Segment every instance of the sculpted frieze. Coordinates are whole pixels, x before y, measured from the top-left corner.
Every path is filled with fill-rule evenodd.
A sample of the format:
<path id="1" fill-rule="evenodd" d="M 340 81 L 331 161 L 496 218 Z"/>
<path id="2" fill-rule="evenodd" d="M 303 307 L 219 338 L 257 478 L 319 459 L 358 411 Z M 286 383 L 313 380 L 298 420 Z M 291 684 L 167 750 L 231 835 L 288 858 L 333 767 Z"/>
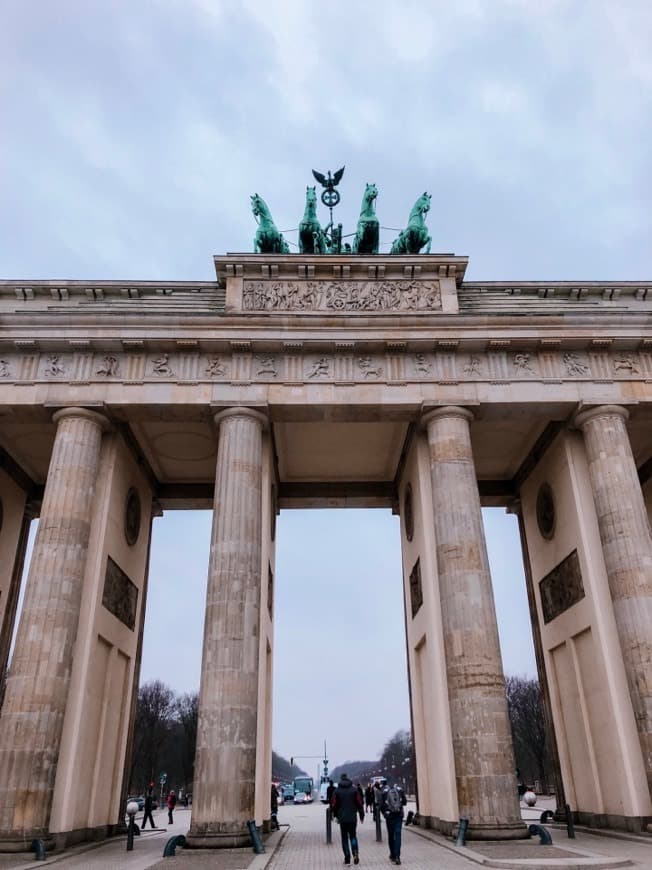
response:
<path id="1" fill-rule="evenodd" d="M 313 379 L 328 378 L 332 376 L 332 361 L 329 357 L 323 356 L 309 363 L 306 375 L 307 380 Z"/>
<path id="2" fill-rule="evenodd" d="M 243 287 L 243 309 L 248 310 L 318 311 L 331 312 L 388 311 L 433 311 L 442 309 L 439 282 L 406 280 L 398 281 L 261 281 L 245 280 Z"/>
<path id="3" fill-rule="evenodd" d="M 47 377 L 56 377 L 65 374 L 66 368 L 61 356 L 58 354 L 51 354 L 46 357 L 44 373 Z"/>
<path id="4" fill-rule="evenodd" d="M 182 350 L 169 352 L 85 351 L 27 353 L 4 351 L 0 361 L 0 379 L 4 384 L 65 381 L 71 383 L 95 383 L 107 386 L 117 383 L 160 383 L 170 380 L 180 383 L 229 381 L 233 382 L 306 383 L 333 382 L 337 383 L 410 382 L 506 382 L 622 381 L 652 379 L 652 353 L 599 350 L 576 351 L 552 350 L 480 350 L 471 352 L 443 347 L 417 352 L 390 347 L 385 351 L 370 351 L 352 341 L 332 350 L 311 351 L 309 346 L 300 349 L 258 350 L 255 345 L 218 353 Z"/>
<path id="5" fill-rule="evenodd" d="M 96 369 L 96 374 L 108 377 L 119 377 L 120 371 L 119 359 L 113 355 L 105 355 L 102 359 L 102 363 L 100 367 Z"/>

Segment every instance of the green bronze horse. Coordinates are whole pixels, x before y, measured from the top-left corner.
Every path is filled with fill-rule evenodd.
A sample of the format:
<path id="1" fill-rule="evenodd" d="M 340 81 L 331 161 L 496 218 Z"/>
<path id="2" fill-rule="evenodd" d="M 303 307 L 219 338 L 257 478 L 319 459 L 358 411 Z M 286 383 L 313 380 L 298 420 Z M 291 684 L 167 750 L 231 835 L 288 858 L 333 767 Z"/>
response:
<path id="1" fill-rule="evenodd" d="M 289 247 L 283 236 L 277 228 L 272 218 L 270 210 L 264 200 L 256 192 L 251 198 L 252 211 L 258 223 L 258 228 L 254 240 L 254 253 L 275 254 L 286 254 L 290 252 Z"/>
<path id="2" fill-rule="evenodd" d="M 426 253 L 430 253 L 431 237 L 425 224 L 424 217 L 428 212 L 430 208 L 431 195 L 425 192 L 416 201 L 410 213 L 407 227 L 400 234 L 394 242 L 390 254 L 418 254 L 423 246 L 427 244 Z"/>
<path id="3" fill-rule="evenodd" d="M 299 253 L 316 254 L 322 254 L 327 252 L 327 237 L 318 220 L 316 212 L 317 199 L 316 188 L 308 186 L 306 189 L 306 203 L 303 217 L 299 224 Z"/>
<path id="4" fill-rule="evenodd" d="M 377 254 L 379 249 L 379 221 L 375 213 L 375 202 L 378 192 L 375 184 L 367 183 L 362 201 L 361 210 L 356 233 L 352 246 L 352 252 L 362 254 Z"/>

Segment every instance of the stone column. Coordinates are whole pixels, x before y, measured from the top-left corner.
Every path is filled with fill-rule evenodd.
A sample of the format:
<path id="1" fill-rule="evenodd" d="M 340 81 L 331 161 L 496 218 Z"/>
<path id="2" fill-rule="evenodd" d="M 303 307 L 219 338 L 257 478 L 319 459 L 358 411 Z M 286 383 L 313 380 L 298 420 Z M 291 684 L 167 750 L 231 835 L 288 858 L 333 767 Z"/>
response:
<path id="1" fill-rule="evenodd" d="M 68 408 L 53 414 L 57 428 L 37 534 L 27 581 L 25 597 L 0 720 L 0 850 L 29 849 L 32 838 L 47 838 L 53 791 L 79 618 L 84 574 L 88 549 L 95 484 L 99 466 L 102 432 L 110 425 L 104 416 L 82 408 Z"/>
<path id="2" fill-rule="evenodd" d="M 262 537 L 263 431 L 268 422 L 262 413 L 247 408 L 232 408 L 217 414 L 215 419 L 219 432 L 212 535 L 208 578 L 191 826 L 187 843 L 194 847 L 234 847 L 251 843 L 245 823 L 255 815 L 256 748 L 258 704 Z"/>
<path id="3" fill-rule="evenodd" d="M 429 411 L 424 417 L 429 446 L 436 548 L 459 811 L 469 819 L 468 837 L 479 839 L 506 839 L 526 837 L 527 831 L 520 814 L 512 743 L 490 573 L 470 437 L 471 412 L 465 408 L 448 406 Z"/>
<path id="4" fill-rule="evenodd" d="M 628 412 L 624 407 L 605 405 L 580 412 L 574 420 L 583 433 L 595 508 L 616 623 L 647 775 L 648 785 L 652 794 L 652 539 L 642 493 L 626 427 Z"/>

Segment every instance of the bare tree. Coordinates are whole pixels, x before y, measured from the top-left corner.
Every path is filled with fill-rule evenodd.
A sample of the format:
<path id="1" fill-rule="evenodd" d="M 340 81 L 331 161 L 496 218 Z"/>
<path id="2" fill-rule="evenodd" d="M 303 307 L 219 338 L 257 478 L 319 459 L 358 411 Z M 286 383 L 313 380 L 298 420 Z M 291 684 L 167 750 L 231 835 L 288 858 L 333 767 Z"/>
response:
<path id="1" fill-rule="evenodd" d="M 411 733 L 406 730 L 399 730 L 386 743 L 379 761 L 379 768 L 384 771 L 386 775 L 396 780 L 408 792 L 412 794 L 415 790 L 415 770 L 413 745 Z"/>
<path id="2" fill-rule="evenodd" d="M 545 721 L 542 692 L 538 680 L 522 677 L 508 676 L 505 681 L 507 698 L 516 762 L 524 782 L 530 784 L 539 779 L 543 791 L 547 790 L 547 770 L 548 764 L 545 729 Z"/>
<path id="3" fill-rule="evenodd" d="M 132 789 L 144 790 L 149 782 L 156 779 L 162 754 L 168 740 L 175 711 L 175 697 L 173 691 L 159 680 L 144 684 L 139 688 L 137 704 L 132 768 L 130 780 Z"/>
<path id="4" fill-rule="evenodd" d="M 192 790 L 197 734 L 199 692 L 185 693 L 176 700 L 176 716 L 183 735 L 183 747 L 181 753 L 181 761 L 186 791 Z"/>

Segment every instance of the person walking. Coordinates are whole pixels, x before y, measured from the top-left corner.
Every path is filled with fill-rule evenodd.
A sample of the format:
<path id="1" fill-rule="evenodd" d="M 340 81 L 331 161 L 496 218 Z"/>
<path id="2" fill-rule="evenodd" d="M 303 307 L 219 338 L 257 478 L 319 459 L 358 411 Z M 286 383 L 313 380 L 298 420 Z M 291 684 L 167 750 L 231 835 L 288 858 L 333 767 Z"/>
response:
<path id="1" fill-rule="evenodd" d="M 359 849 L 357 837 L 357 819 L 359 815 L 360 823 L 364 823 L 364 807 L 358 791 L 346 774 L 342 772 L 337 788 L 334 792 L 332 799 L 332 811 L 339 822 L 344 860 L 344 865 L 350 865 L 352 853 L 355 866 L 359 863 Z"/>
<path id="2" fill-rule="evenodd" d="M 373 788 L 373 819 L 375 823 L 380 816 L 381 814 L 383 784 L 378 780 L 375 781 Z M 383 780 L 383 783 L 387 782 Z"/>
<path id="3" fill-rule="evenodd" d="M 168 818 L 169 819 L 168 823 L 169 825 L 173 824 L 173 812 L 177 802 L 175 791 L 171 790 L 167 798 Z"/>
<path id="4" fill-rule="evenodd" d="M 271 794 L 270 805 L 271 809 L 270 828 L 272 830 L 279 830 L 279 825 L 277 816 L 278 810 L 278 805 L 279 793 L 275 784 L 271 783 Z"/>
<path id="5" fill-rule="evenodd" d="M 156 827 L 152 816 L 153 802 L 153 783 L 150 783 L 145 797 L 144 810 L 144 816 L 142 822 L 141 829 L 144 830 L 148 819 L 149 819 L 152 830 Z"/>
<path id="6" fill-rule="evenodd" d="M 403 818 L 403 808 L 407 802 L 403 790 L 393 783 L 383 789 L 381 809 L 386 821 L 390 860 L 397 865 L 401 864 L 400 854 L 401 850 L 401 838 Z"/>
<path id="7" fill-rule="evenodd" d="M 374 796 L 373 789 L 370 783 L 368 783 L 365 789 L 365 799 L 366 811 L 373 813 L 374 801 Z"/>

